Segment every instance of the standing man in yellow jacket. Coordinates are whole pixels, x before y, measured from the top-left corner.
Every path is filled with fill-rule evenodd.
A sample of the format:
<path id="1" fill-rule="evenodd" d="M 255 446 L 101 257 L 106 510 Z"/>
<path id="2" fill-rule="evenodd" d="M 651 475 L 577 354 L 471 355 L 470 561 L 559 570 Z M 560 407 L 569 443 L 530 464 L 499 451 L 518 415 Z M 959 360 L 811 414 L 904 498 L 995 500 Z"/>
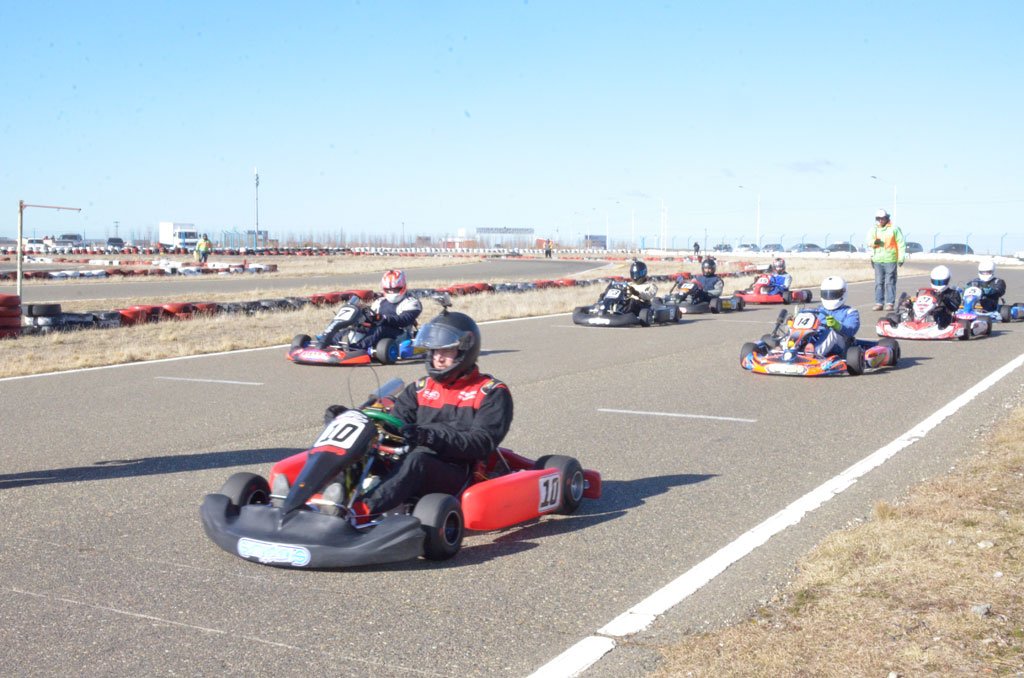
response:
<path id="1" fill-rule="evenodd" d="M 894 310 L 895 292 L 897 277 L 897 267 L 903 265 L 906 257 L 905 241 L 901 230 L 892 224 L 889 213 L 884 209 L 879 209 L 875 216 L 875 224 L 867 233 L 867 247 L 872 254 L 871 259 L 875 274 L 875 303 L 872 310 L 883 310 L 883 301 L 885 310 Z"/>

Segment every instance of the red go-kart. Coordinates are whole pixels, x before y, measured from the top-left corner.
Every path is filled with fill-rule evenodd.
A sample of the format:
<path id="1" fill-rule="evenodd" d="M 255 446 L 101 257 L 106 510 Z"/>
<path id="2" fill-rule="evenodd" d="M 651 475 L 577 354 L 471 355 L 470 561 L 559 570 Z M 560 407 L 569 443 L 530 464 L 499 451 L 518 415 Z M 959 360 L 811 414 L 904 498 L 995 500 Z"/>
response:
<path id="1" fill-rule="evenodd" d="M 880 336 L 914 340 L 946 340 L 955 339 L 964 340 L 990 335 L 992 327 L 992 320 L 988 315 L 974 311 L 980 291 L 974 288 L 964 295 L 964 307 L 953 315 L 952 321 L 942 327 L 935 321 L 934 314 L 940 303 L 935 291 L 930 288 L 921 288 L 911 303 L 904 292 L 899 299 L 898 312 L 889 314 L 879 319 L 876 324 L 876 334 Z"/>
<path id="2" fill-rule="evenodd" d="M 545 455 L 534 461 L 501 447 L 493 451 L 486 461 L 478 463 L 460 495 L 430 494 L 416 498 L 402 509 L 379 515 L 363 515 L 356 509 L 369 475 L 382 475 L 407 452 L 399 432 L 404 422 L 387 413 L 403 383 L 396 379 L 384 385 L 359 408 L 344 411 L 327 424 L 311 448 L 274 464 L 267 479 L 252 473 L 235 473 L 217 493 L 206 495 L 200 511 L 205 532 L 218 546 L 244 559 L 273 566 L 312 568 L 349 567 L 394 562 L 421 557 L 436 561 L 453 557 L 460 549 L 465 531 L 499 530 L 549 514 L 572 514 L 585 498 L 596 499 L 601 495 L 601 474 L 583 469 L 575 458 L 559 455 Z"/>
<path id="3" fill-rule="evenodd" d="M 758 276 L 752 286 L 746 290 L 733 294 L 748 304 L 775 304 L 806 303 L 811 301 L 813 297 L 812 291 L 807 289 L 774 291 L 778 286 L 778 282 L 773 280 L 773 275 L 763 274 Z"/>

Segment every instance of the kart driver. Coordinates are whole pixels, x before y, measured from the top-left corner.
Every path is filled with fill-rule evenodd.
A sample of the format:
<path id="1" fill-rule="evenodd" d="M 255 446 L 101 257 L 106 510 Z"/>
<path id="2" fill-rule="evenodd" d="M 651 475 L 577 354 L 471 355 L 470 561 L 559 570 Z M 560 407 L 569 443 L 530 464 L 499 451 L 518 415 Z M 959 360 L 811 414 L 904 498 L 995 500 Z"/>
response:
<path id="1" fill-rule="evenodd" d="M 789 290 L 792 284 L 792 275 L 786 271 L 786 261 L 781 257 L 774 260 L 771 267 L 768 272 L 770 276 L 769 285 L 763 292 L 765 294 L 781 294 L 785 291 Z"/>
<path id="2" fill-rule="evenodd" d="M 1006 293 L 1006 281 L 995 276 L 995 265 L 993 259 L 987 258 L 978 262 L 978 276 L 967 283 L 966 287 L 976 286 L 981 289 L 982 295 L 978 302 L 984 311 L 992 312 L 997 310 L 1001 300 Z"/>
<path id="3" fill-rule="evenodd" d="M 820 288 L 821 306 L 810 311 L 816 313 L 822 326 L 814 343 L 815 354 L 822 357 L 833 355 L 843 356 L 856 335 L 860 325 L 859 310 L 846 304 L 847 283 L 841 276 L 829 276 L 823 280 Z"/>
<path id="4" fill-rule="evenodd" d="M 960 308 L 962 301 L 960 291 L 949 285 L 951 277 L 950 269 L 944 265 L 938 265 L 932 269 L 930 276 L 931 280 L 931 287 L 937 298 L 937 303 L 931 314 L 939 329 L 944 329 L 952 322 L 954 313 Z M 904 301 L 901 310 L 909 311 L 917 299 L 916 295 Z"/>
<path id="5" fill-rule="evenodd" d="M 373 328 L 365 337 L 349 348 L 374 348 L 381 338 L 397 338 L 408 328 L 414 325 L 422 310 L 420 300 L 407 294 L 407 280 L 403 271 L 391 269 L 385 272 L 381 280 L 381 289 L 382 295 L 374 300 L 370 307 L 375 323 Z M 332 322 L 322 335 L 318 336 L 318 348 L 329 348 L 338 330 L 339 322 Z"/>
<path id="6" fill-rule="evenodd" d="M 724 280 L 716 274 L 717 266 L 716 261 L 710 257 L 703 260 L 701 267 L 701 274 L 696 276 L 692 279 L 700 286 L 693 290 L 691 297 L 693 303 L 709 302 L 717 298 L 721 297 L 724 289 Z M 682 283 L 682 278 L 678 281 Z"/>
<path id="7" fill-rule="evenodd" d="M 648 282 L 648 269 L 646 264 L 640 260 L 634 260 L 631 265 L 630 270 L 630 279 L 627 284 L 630 292 L 633 297 L 634 305 L 633 312 L 637 312 L 642 308 L 649 306 L 651 302 L 657 294 L 657 286 L 652 282 Z"/>
<path id="8" fill-rule="evenodd" d="M 402 434 L 410 450 L 381 480 L 371 475 L 363 486 L 369 489 L 363 500 L 368 513 L 375 514 L 395 509 L 412 498 L 438 492 L 457 496 L 465 486 L 476 462 L 484 460 L 498 446 L 509 430 L 513 417 L 513 402 L 509 389 L 503 382 L 479 371 L 477 363 L 481 348 L 481 333 L 476 323 L 466 314 L 446 311 L 422 327 L 416 337 L 416 344 L 426 348 L 426 377 L 408 385 L 396 399 L 391 414 L 405 422 Z M 333 418 L 335 411 L 333 405 L 324 416 Z"/>

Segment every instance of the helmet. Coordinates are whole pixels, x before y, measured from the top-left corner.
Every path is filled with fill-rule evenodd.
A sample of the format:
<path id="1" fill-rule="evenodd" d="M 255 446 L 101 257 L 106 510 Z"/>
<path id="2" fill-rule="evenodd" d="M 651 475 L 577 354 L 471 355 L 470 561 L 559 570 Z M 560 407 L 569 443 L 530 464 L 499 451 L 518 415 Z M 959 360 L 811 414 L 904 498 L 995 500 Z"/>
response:
<path id="1" fill-rule="evenodd" d="M 932 269 L 930 277 L 931 277 L 931 286 L 935 292 L 942 292 L 947 289 L 951 277 L 951 273 L 948 267 L 944 265 L 939 265 Z"/>
<path id="2" fill-rule="evenodd" d="M 420 329 L 416 336 L 415 345 L 426 348 L 426 367 L 428 375 L 442 384 L 450 384 L 466 374 L 475 366 L 481 350 L 481 333 L 475 321 L 467 315 L 457 312 L 446 312 L 434 318 Z M 433 349 L 458 348 L 458 353 L 452 366 L 443 370 L 435 369 L 433 365 Z"/>
<path id="3" fill-rule="evenodd" d="M 846 282 L 841 276 L 828 276 L 822 281 L 820 291 L 822 306 L 827 310 L 834 311 L 845 303 L 847 288 Z"/>
<path id="4" fill-rule="evenodd" d="M 648 271 L 647 265 L 642 261 L 638 260 L 634 260 L 630 268 L 630 277 L 634 282 L 641 283 L 647 281 Z"/>
<path id="5" fill-rule="evenodd" d="M 385 272 L 382 277 L 381 282 L 381 288 L 386 299 L 391 303 L 396 304 L 404 298 L 407 288 L 406 276 L 403 271 L 393 269 Z"/>
<path id="6" fill-rule="evenodd" d="M 995 266 L 993 259 L 986 258 L 979 261 L 978 268 L 978 277 L 983 282 L 989 282 L 994 278 Z"/>
<path id="7" fill-rule="evenodd" d="M 716 262 L 713 258 L 706 258 L 702 263 L 701 268 L 703 275 L 708 276 L 715 275 L 717 267 Z"/>
<path id="8" fill-rule="evenodd" d="M 883 208 L 881 208 L 876 211 L 875 216 L 875 220 L 888 220 L 890 216 L 888 212 Z"/>
<path id="9" fill-rule="evenodd" d="M 782 258 L 776 258 L 773 262 L 772 266 L 776 272 L 781 273 L 785 272 L 786 268 L 786 261 Z"/>

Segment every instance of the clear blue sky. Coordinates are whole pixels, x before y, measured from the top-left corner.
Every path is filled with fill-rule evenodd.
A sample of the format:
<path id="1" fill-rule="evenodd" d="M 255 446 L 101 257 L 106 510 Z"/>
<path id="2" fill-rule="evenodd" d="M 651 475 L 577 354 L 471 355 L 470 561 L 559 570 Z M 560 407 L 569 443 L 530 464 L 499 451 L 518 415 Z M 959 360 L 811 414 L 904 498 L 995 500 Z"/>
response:
<path id="1" fill-rule="evenodd" d="M 1024 2 L 593 2 L 152 2 L 40 2 L 0 4 L 0 75 L 5 101 L 0 128 L 0 235 L 15 235 L 18 202 L 83 207 L 82 213 L 26 210 L 26 232 L 83 231 L 90 237 L 141 235 L 163 220 L 191 222 L 216 237 L 222 230 L 252 228 L 255 217 L 254 167 L 259 171 L 259 224 L 273 236 L 345 234 L 434 234 L 503 226 L 528 227 L 564 241 L 593 232 L 655 245 L 664 203 L 670 239 L 678 246 L 707 234 L 708 242 L 753 240 L 759 195 L 762 242 L 861 240 L 877 207 L 891 208 L 896 188 L 895 222 L 923 245 L 964 240 L 981 249 L 1024 249 L 1021 116 L 1024 111 Z"/>

